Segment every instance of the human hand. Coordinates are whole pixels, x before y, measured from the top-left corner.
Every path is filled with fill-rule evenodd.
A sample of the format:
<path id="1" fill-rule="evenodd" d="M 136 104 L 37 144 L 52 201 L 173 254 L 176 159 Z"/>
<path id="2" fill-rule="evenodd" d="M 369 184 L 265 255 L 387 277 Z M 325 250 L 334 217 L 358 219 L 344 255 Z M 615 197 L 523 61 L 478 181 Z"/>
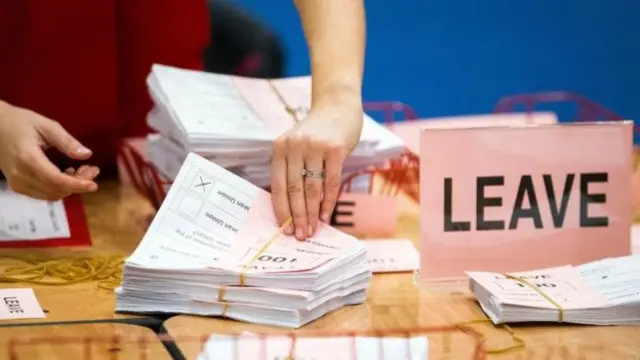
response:
<path id="1" fill-rule="evenodd" d="M 288 235 L 295 235 L 297 239 L 303 240 L 314 235 L 317 228 L 319 219 L 328 224 L 338 197 L 341 184 L 341 177 L 344 159 L 358 144 L 362 128 L 363 115 L 361 102 L 354 104 L 335 102 L 313 107 L 307 117 L 277 139 L 274 143 L 271 170 L 271 190 L 275 214 L 280 225 L 292 217 L 294 221 L 283 230 Z"/>
<path id="2" fill-rule="evenodd" d="M 63 198 L 73 193 L 83 193 L 97 190 L 97 184 L 93 181 L 100 171 L 97 167 L 85 165 L 81 166 L 77 169 L 69 168 L 63 173 L 53 164 L 49 160 L 43 150 L 52 146 L 72 159 L 81 160 L 86 160 L 92 155 L 91 151 L 85 147 L 64 130 L 60 124 L 32 111 L 0 102 L 0 169 L 4 174 L 11 189 L 16 192 L 38 199 L 53 201 Z"/>

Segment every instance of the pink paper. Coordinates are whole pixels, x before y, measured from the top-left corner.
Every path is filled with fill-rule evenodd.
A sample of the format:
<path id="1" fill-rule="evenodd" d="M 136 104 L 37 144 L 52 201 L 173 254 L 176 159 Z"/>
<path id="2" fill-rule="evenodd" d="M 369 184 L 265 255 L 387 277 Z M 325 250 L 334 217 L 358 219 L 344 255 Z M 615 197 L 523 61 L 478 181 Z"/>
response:
<path id="1" fill-rule="evenodd" d="M 434 118 L 396 123 L 389 128 L 398 135 L 405 143 L 407 148 L 416 154 L 420 153 L 419 147 L 420 139 L 420 131 L 426 129 L 444 129 L 448 128 L 453 129 L 457 128 L 480 127 L 508 126 L 532 124 L 553 124 L 557 123 L 557 117 L 554 113 L 546 112 L 536 112 L 532 113 L 519 113 L 476 115 L 461 116 L 438 118 Z"/>
<path id="2" fill-rule="evenodd" d="M 16 289 L 0 289 L 0 319 L 4 320 L 19 319 L 44 318 L 46 317 L 35 296 L 32 288 L 18 288 Z"/>
<path id="3" fill-rule="evenodd" d="M 426 130 L 421 133 L 421 171 L 420 175 L 421 215 L 421 276 L 425 279 L 463 277 L 465 270 L 509 272 L 589 262 L 606 257 L 630 255 L 631 191 L 632 122 L 614 122 L 594 124 L 536 125 L 531 126 L 434 130 Z M 533 190 L 538 203 L 539 221 L 537 229 L 531 217 L 521 217 L 514 229 L 509 229 L 519 188 Z M 545 179 L 555 195 L 555 202 L 548 199 Z M 563 199 L 562 192 L 568 180 L 572 180 L 568 193 Z M 521 208 L 530 209 L 530 202 L 525 195 Z M 484 182 L 484 196 L 478 189 L 478 182 Z M 581 200 L 591 200 L 581 211 Z M 566 203 L 566 210 L 563 215 L 562 203 Z M 581 191 L 581 182 L 588 187 Z M 551 213 L 557 214 L 555 224 Z M 446 201 L 448 192 L 452 201 Z"/>
<path id="4" fill-rule="evenodd" d="M 336 228 L 344 232 L 360 238 L 391 237 L 395 236 L 397 227 L 398 209 L 397 199 L 391 196 L 373 195 L 366 193 L 343 193 L 340 197 L 333 213 L 330 224 Z"/>

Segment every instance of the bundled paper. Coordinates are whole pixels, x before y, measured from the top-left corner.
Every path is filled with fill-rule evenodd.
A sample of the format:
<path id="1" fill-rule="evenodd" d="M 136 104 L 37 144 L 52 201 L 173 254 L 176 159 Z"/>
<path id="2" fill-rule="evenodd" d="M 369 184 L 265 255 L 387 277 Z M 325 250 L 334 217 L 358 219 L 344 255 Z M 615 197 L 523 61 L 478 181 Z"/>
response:
<path id="1" fill-rule="evenodd" d="M 147 119 L 148 125 L 161 134 L 149 136 L 150 160 L 169 179 L 175 178 L 176 172 L 189 152 L 194 152 L 239 175 L 260 187 L 269 186 L 269 169 L 273 140 L 304 119 L 309 111 L 311 100 L 311 76 L 271 80 L 257 79 L 201 72 L 159 65 L 154 65 L 147 79 L 149 92 L 155 104 Z M 344 173 L 350 173 L 369 166 L 384 164 L 387 160 L 400 154 L 404 148 L 404 142 L 392 132 L 365 115 L 360 142 L 344 163 Z"/>
<path id="2" fill-rule="evenodd" d="M 560 322 L 597 325 L 640 325 L 640 254 L 616 258 L 609 258 L 578 266 L 568 266 L 510 274 L 479 272 L 468 272 L 470 289 L 474 293 L 482 308 L 494 323 L 533 322 Z"/>
<path id="3" fill-rule="evenodd" d="M 211 335 L 207 341 L 197 360 L 215 359 L 220 360 L 256 360 L 277 359 L 352 360 L 429 360 L 429 342 L 427 336 L 399 337 L 379 337 L 361 336 L 349 337 L 345 336 L 335 337 L 301 337 L 294 339 L 287 336 L 274 336 L 263 337 L 252 334 L 245 334 L 238 337 L 223 335 Z"/>
<path id="4" fill-rule="evenodd" d="M 254 323 L 291 327 L 298 327 L 343 306 L 364 303 L 371 276 L 367 263 L 364 243 L 321 222 L 314 237 L 302 242 L 283 234 L 277 224 L 268 193 L 217 165 L 193 153 L 188 155 L 163 203 L 139 246 L 125 264 L 123 284 L 117 291 L 117 310 L 131 312 L 156 312 L 222 316 Z"/>

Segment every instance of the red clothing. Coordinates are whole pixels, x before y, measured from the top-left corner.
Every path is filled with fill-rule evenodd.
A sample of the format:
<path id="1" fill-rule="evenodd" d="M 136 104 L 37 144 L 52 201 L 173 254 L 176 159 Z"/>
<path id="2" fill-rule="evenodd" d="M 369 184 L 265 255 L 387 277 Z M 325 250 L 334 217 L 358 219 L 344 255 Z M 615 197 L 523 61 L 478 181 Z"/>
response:
<path id="1" fill-rule="evenodd" d="M 206 0 L 0 0 L 0 99 L 14 105 L 30 109 L 59 122 L 85 145 L 95 152 L 89 163 L 105 167 L 114 166 L 118 140 L 123 137 L 144 135 L 148 131 L 144 119 L 152 104 L 147 94 L 145 79 L 153 62 L 198 70 L 202 67 L 202 53 L 210 37 Z"/>

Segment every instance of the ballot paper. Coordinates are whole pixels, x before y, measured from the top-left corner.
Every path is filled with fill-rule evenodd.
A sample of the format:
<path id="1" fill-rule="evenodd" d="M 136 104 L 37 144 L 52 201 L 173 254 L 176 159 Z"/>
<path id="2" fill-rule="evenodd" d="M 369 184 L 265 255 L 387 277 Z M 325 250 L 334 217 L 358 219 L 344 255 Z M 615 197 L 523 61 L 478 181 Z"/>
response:
<path id="1" fill-rule="evenodd" d="M 34 199 L 14 192 L 9 189 L 4 182 L 0 182 L 0 241 L 14 241 L 18 240 L 25 241 L 33 241 L 57 238 L 66 238 L 70 237 L 70 230 L 64 205 L 62 201 L 58 201 L 52 202 Z"/>
<path id="2" fill-rule="evenodd" d="M 298 327 L 342 306 L 363 303 L 372 274 L 366 265 L 366 249 L 361 241 L 321 222 L 313 237 L 301 242 L 282 233 L 275 219 L 269 193 L 198 155 L 191 153 L 187 157 L 164 201 L 138 247 L 125 263 L 122 286 L 117 291 L 117 310 L 132 312 L 159 312 L 222 316 L 249 322 L 290 327 Z"/>
<path id="3" fill-rule="evenodd" d="M 275 335 L 265 336 L 246 333 L 240 336 L 218 335 L 214 334 L 209 337 L 197 359 L 202 360 L 214 359 L 219 360 L 249 360 L 302 359 L 325 360 L 429 360 L 429 342 L 427 336 L 397 337 L 380 337 L 360 336 L 348 337 L 344 336 L 336 337 L 296 337 L 294 341 L 292 337 Z"/>
<path id="4" fill-rule="evenodd" d="M 0 320 L 30 319 L 39 318 L 45 318 L 46 316 L 39 304 L 32 288 L 16 288 L 14 289 L 0 289 Z"/>
<path id="5" fill-rule="evenodd" d="M 494 323 L 529 322 L 561 322 L 598 325 L 640 325 L 640 255 L 631 255 L 625 257 L 609 258 L 578 266 L 567 266 L 510 274 L 504 274 L 480 272 L 468 272 L 470 288 L 475 295 L 481 306 Z"/>
<path id="6" fill-rule="evenodd" d="M 367 264 L 373 273 L 385 273 L 415 271 L 419 265 L 419 255 L 412 241 L 407 239 L 368 239 L 364 241 L 367 251 Z"/>
<path id="7" fill-rule="evenodd" d="M 147 79 L 148 91 L 155 105 L 147 117 L 147 123 L 160 134 L 150 135 L 150 161 L 165 175 L 172 179 L 189 152 L 194 152 L 214 162 L 260 187 L 267 187 L 270 183 L 269 168 L 273 141 L 307 116 L 311 103 L 311 76 L 269 80 L 208 73 L 155 64 Z M 390 158 L 398 156 L 405 148 L 403 141 L 397 135 L 364 114 L 360 141 L 344 162 L 343 171 L 347 174 L 372 166 L 384 165 Z"/>

